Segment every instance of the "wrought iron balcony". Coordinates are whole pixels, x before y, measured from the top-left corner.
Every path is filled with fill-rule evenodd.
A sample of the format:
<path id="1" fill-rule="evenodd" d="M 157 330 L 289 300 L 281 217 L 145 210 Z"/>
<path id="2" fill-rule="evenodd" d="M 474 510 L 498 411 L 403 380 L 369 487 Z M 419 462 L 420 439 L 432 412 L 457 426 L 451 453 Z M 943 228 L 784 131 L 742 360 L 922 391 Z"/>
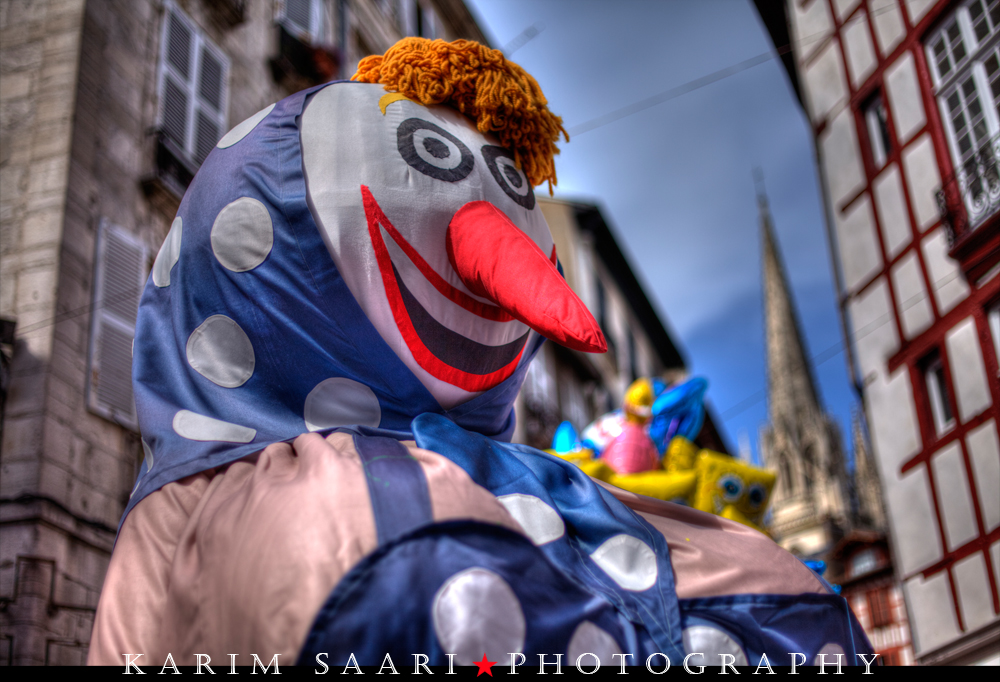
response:
<path id="1" fill-rule="evenodd" d="M 951 177 L 946 179 L 941 189 L 935 194 L 942 219 L 948 229 L 950 241 L 953 245 L 965 235 L 973 231 L 1000 209 L 1000 170 L 997 165 L 1000 158 L 1000 134 L 989 140 L 961 165 Z"/>

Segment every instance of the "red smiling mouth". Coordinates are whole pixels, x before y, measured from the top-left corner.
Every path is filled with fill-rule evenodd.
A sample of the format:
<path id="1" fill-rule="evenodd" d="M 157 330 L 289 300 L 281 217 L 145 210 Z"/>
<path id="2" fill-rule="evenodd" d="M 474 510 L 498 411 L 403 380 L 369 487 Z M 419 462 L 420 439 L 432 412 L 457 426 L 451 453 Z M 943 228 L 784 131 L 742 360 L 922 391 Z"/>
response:
<path id="1" fill-rule="evenodd" d="M 456 213 L 448 229 L 447 244 L 449 259 L 464 284 L 477 295 L 500 304 L 485 303 L 454 287 L 432 268 L 392 225 L 366 186 L 360 186 L 369 232 L 395 323 L 417 364 L 431 375 L 467 391 L 476 392 L 492 388 L 512 375 L 522 356 L 529 333 L 501 346 L 482 345 L 442 325 L 412 295 L 394 266 L 381 232 L 383 227 L 423 275 L 446 299 L 487 321 L 508 322 L 517 319 L 539 333 L 569 347 L 588 352 L 604 352 L 607 345 L 596 322 L 555 269 L 555 248 L 550 259 L 497 209 L 487 202 L 470 202 Z"/>

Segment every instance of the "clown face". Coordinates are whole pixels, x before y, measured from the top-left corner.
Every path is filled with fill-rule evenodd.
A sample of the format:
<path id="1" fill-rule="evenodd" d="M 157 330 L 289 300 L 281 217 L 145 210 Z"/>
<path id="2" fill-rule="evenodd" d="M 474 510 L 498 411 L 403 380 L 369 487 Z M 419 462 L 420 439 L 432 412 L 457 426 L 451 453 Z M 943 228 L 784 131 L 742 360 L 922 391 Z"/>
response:
<path id="1" fill-rule="evenodd" d="M 301 117 L 301 142 L 308 200 L 331 256 L 346 284 L 380 335 L 443 407 L 450 408 L 502 382 L 516 370 L 533 331 L 585 350 L 601 350 L 604 342 L 596 323 L 555 270 L 555 246 L 527 178 L 497 141 L 480 133 L 465 116 L 445 106 L 425 107 L 373 84 L 351 83 L 317 91 Z"/>

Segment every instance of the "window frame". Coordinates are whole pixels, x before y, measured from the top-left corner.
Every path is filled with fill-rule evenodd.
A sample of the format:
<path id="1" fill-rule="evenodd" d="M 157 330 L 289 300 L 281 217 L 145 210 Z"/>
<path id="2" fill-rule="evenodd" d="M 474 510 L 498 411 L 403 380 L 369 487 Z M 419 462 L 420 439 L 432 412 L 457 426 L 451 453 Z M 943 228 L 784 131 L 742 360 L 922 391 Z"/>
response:
<path id="1" fill-rule="evenodd" d="M 878 587 L 867 592 L 866 597 L 868 603 L 869 619 L 873 628 L 885 627 L 893 624 L 893 617 L 890 599 L 889 590 L 885 587 Z"/>
<path id="2" fill-rule="evenodd" d="M 1000 59 L 1000 20 L 996 24 L 993 32 L 980 41 L 976 37 L 969 9 L 973 4 L 984 2 L 986 16 L 990 14 L 990 5 L 998 0 L 966 0 L 949 14 L 923 41 L 923 45 L 945 134 L 964 206 L 968 212 L 970 228 L 975 229 L 1000 208 L 1000 196 L 996 196 L 1000 187 L 986 187 L 985 194 L 980 194 L 966 185 L 970 173 L 966 168 L 972 163 L 976 174 L 991 172 L 984 167 L 981 172 L 976 159 L 981 151 L 991 148 L 993 159 L 1000 160 L 1000 97 L 993 96 L 985 64 L 992 54 Z M 962 156 L 947 99 L 960 91 L 962 85 L 968 81 L 967 75 L 971 75 L 986 129 L 985 139 L 976 140 L 964 93 L 960 105 L 968 135 L 973 142 L 971 151 Z M 951 66 L 949 73 L 944 76 L 940 74 L 933 47 L 942 39 L 948 41 L 947 33 L 953 25 L 958 27 L 964 55 L 960 60 L 954 62 L 952 49 L 946 48 Z M 986 206 L 980 205 L 985 198 Z"/>
<path id="3" fill-rule="evenodd" d="M 197 168 L 203 160 L 198 158 L 198 114 L 202 113 L 218 127 L 218 137 L 212 146 L 229 130 L 228 118 L 231 60 L 201 29 L 188 15 L 171 0 L 164 0 L 160 37 L 159 62 L 157 66 L 157 130 L 178 147 L 185 160 Z M 184 141 L 179 141 L 166 131 L 166 90 L 168 77 L 173 85 L 183 90 L 186 97 Z M 191 74 L 186 78 L 168 58 L 170 21 L 173 16 L 189 31 L 191 38 L 188 53 Z M 221 66 L 219 104 L 218 110 L 200 94 L 203 50 L 208 50 Z"/>
<path id="4" fill-rule="evenodd" d="M 954 429 L 957 423 L 955 412 L 951 403 L 952 395 L 944 365 L 944 360 L 940 353 L 936 351 L 927 356 L 921 364 L 925 393 L 936 436 L 940 438 Z"/>
<path id="5" fill-rule="evenodd" d="M 863 105 L 862 112 L 864 117 L 869 143 L 869 148 L 876 170 L 881 169 L 886 163 L 894 148 L 892 137 L 888 122 L 888 113 L 882 93 L 880 88 Z"/>
<path id="6" fill-rule="evenodd" d="M 287 8 L 288 0 L 276 0 L 275 11 L 275 21 L 286 29 L 290 34 L 311 45 L 322 43 L 326 35 L 326 26 L 327 20 L 324 0 L 304 0 L 309 3 L 310 27 L 304 27 L 288 16 Z"/>
<path id="7" fill-rule="evenodd" d="M 987 323 L 992 339 L 995 356 L 998 366 L 997 374 L 1000 376 L 1000 299 L 990 304 L 987 308 Z"/>

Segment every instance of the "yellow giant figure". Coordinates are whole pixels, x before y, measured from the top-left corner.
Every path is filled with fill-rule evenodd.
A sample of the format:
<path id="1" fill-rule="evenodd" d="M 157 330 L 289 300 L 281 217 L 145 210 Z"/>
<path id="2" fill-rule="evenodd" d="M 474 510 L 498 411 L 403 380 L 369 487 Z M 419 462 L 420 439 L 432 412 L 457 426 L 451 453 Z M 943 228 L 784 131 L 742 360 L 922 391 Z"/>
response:
<path id="1" fill-rule="evenodd" d="M 626 457 L 616 447 L 642 448 L 644 454 L 648 448 L 633 433 L 629 439 L 623 438 L 629 429 L 646 424 L 652 399 L 648 379 L 639 379 L 627 390 L 623 408 L 625 422 L 622 435 L 613 439 L 600 458 L 589 448 L 579 447 L 566 452 L 546 451 L 576 464 L 591 477 L 632 492 L 663 500 L 676 502 L 744 524 L 766 534 L 763 521 L 776 477 L 773 472 L 753 466 L 730 456 L 698 447 L 684 436 L 675 436 L 670 442 L 662 458 L 650 470 L 636 471 L 634 467 L 615 466 Z M 606 457 L 610 450 L 613 457 Z"/>

